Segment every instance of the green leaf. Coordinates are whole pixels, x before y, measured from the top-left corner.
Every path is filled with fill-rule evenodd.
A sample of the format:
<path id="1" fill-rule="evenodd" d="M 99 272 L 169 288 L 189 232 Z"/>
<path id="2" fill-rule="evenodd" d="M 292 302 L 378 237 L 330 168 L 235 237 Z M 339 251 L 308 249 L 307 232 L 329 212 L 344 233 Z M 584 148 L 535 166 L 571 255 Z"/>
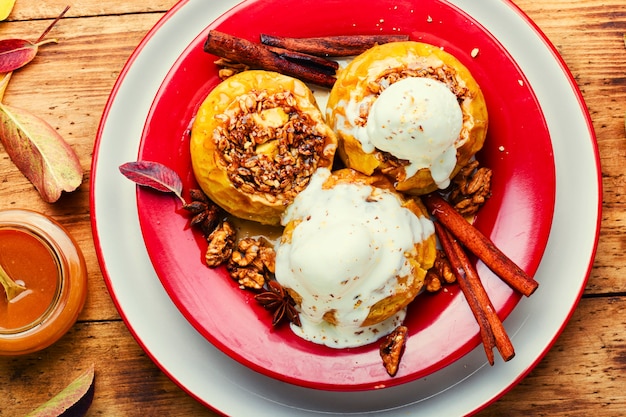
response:
<path id="1" fill-rule="evenodd" d="M 54 397 L 27 415 L 27 417 L 46 417 L 69 416 L 81 416 L 85 415 L 93 399 L 94 391 L 94 376 L 95 378 L 94 364 L 63 390 Z"/>
<path id="2" fill-rule="evenodd" d="M 58 133 L 55 129 L 42 119 L 25 110 L 5 105 L 0 103 L 0 141 L 15 164 L 20 170 L 32 183 L 46 202 L 53 203 L 59 199 L 63 191 L 69 192 L 73 191 L 82 183 L 83 171 L 76 153 Z"/>

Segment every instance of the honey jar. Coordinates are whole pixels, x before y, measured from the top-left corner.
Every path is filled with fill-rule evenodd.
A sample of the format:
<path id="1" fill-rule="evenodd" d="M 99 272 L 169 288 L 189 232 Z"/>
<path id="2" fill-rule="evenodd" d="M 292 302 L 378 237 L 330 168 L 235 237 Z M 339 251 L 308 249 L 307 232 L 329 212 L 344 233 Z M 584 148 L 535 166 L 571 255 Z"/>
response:
<path id="1" fill-rule="evenodd" d="M 49 217 L 34 211 L 19 209 L 0 210 L 0 264 L 12 280 L 27 289 L 10 301 L 0 286 L 0 355 L 18 355 L 36 352 L 49 346 L 62 337 L 75 323 L 84 305 L 87 292 L 87 273 L 83 255 L 75 241 L 61 225 Z"/>

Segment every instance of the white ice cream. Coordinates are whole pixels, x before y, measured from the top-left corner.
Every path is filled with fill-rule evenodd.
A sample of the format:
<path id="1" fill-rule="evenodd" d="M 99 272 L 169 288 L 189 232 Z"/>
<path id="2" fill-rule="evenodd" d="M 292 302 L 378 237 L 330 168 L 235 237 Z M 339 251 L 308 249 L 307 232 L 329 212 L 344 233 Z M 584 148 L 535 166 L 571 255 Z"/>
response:
<path id="1" fill-rule="evenodd" d="M 412 267 L 406 255 L 414 250 L 414 246 L 435 232 L 432 222 L 424 217 L 419 217 L 402 206 L 397 196 L 391 192 L 360 184 L 339 184 L 329 189 L 323 189 L 322 185 L 331 172 L 321 168 L 312 178 L 308 187 L 298 196 L 282 217 L 284 225 L 294 220 L 298 222 L 292 233 L 291 241 L 282 242 L 278 245 L 276 259 L 276 278 L 280 284 L 296 291 L 302 298 L 300 316 L 302 327 L 292 326 L 294 332 L 305 339 L 336 348 L 359 346 L 372 342 L 389 333 L 404 320 L 404 310 L 380 324 L 366 328 L 360 327 L 376 302 L 395 293 L 397 285 L 397 277 L 411 276 Z M 327 311 L 334 311 L 337 325 L 330 325 L 322 319 Z"/>
<path id="2" fill-rule="evenodd" d="M 428 78 L 416 77 L 409 77 L 392 84 L 373 100 L 365 126 L 354 126 L 350 133 L 360 142 L 365 152 L 373 152 L 374 148 L 388 152 L 398 158 L 408 160 L 410 164 L 405 168 L 407 178 L 413 176 L 419 169 L 429 168 L 433 179 L 440 189 L 449 186 L 449 178 L 456 164 L 456 143 L 459 138 L 463 123 L 463 116 L 461 108 L 454 93 L 442 82 Z M 360 107 L 365 103 L 346 103 L 346 120 L 355 120 L 360 113 Z"/>

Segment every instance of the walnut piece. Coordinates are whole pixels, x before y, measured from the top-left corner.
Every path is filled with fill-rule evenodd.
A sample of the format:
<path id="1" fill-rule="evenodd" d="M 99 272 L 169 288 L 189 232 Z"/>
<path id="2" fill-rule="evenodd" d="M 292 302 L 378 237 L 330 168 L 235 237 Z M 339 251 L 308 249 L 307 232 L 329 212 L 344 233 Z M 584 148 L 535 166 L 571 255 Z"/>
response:
<path id="1" fill-rule="evenodd" d="M 230 258 L 234 248 L 236 233 L 232 225 L 228 221 L 224 221 L 212 232 L 207 236 L 208 246 L 205 255 L 205 259 L 206 263 L 209 267 L 214 268 L 224 263 Z"/>
<path id="2" fill-rule="evenodd" d="M 275 251 L 265 239 L 245 238 L 239 241 L 236 248 L 233 252 L 227 265 L 227 269 L 231 277 L 238 281 L 239 285 L 245 288 L 258 290 L 262 289 L 266 282 L 275 271 Z"/>
<path id="3" fill-rule="evenodd" d="M 232 278 L 237 281 L 242 288 L 253 289 L 258 290 L 262 289 L 265 283 L 266 279 L 262 273 L 255 269 L 251 267 L 238 267 L 234 265 L 229 264 L 227 268 L 231 277 Z"/>
<path id="4" fill-rule="evenodd" d="M 475 214 L 491 195 L 491 185 L 492 171 L 484 167 L 479 167 L 478 161 L 474 160 L 464 167 L 453 179 L 450 192 L 449 201 L 459 213 L 465 216 L 471 216 Z"/>
<path id="5" fill-rule="evenodd" d="M 448 260 L 443 251 L 437 250 L 433 267 L 428 271 L 424 281 L 424 285 L 427 292 L 436 292 L 440 290 L 444 284 L 450 284 L 456 282 L 456 277 L 453 272 Z"/>
<path id="6" fill-rule="evenodd" d="M 395 376 L 399 368 L 399 364 L 404 351 L 408 330 L 406 326 L 398 326 L 394 331 L 382 339 L 379 350 L 384 366 L 387 372 L 391 377 Z"/>
<path id="7" fill-rule="evenodd" d="M 230 60 L 226 58 L 220 58 L 214 62 L 219 68 L 218 75 L 221 80 L 224 80 L 236 74 L 251 69 L 247 65 L 243 64 Z"/>

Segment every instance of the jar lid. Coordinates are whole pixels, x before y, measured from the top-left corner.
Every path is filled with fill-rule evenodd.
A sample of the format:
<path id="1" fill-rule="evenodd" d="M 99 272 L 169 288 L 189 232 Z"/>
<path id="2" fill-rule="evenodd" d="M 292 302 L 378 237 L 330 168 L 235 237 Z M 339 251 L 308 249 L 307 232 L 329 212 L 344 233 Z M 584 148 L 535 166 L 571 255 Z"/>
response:
<path id="1" fill-rule="evenodd" d="M 27 289 L 9 302 L 5 294 L 0 294 L 0 355 L 17 355 L 30 353 L 46 348 L 62 337 L 75 323 L 84 305 L 87 291 L 87 273 L 83 255 L 75 241 L 63 227 L 51 218 L 35 211 L 19 209 L 0 210 L 0 264 L 12 279 Z"/>

